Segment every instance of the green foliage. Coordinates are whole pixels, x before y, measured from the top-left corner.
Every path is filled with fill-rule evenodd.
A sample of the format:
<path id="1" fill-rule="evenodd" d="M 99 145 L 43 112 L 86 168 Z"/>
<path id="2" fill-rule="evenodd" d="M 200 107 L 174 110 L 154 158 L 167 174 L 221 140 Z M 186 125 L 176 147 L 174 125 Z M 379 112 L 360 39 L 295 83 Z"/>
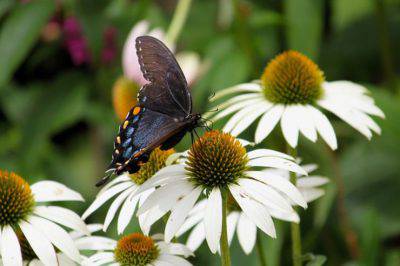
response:
<path id="1" fill-rule="evenodd" d="M 2 26 L 0 32 L 0 88 L 6 84 L 12 76 L 14 72 L 29 52 L 38 38 L 42 28 L 48 20 L 55 8 L 55 3 L 51 0 L 37 0 L 27 4 L 19 4 L 12 12 Z"/>

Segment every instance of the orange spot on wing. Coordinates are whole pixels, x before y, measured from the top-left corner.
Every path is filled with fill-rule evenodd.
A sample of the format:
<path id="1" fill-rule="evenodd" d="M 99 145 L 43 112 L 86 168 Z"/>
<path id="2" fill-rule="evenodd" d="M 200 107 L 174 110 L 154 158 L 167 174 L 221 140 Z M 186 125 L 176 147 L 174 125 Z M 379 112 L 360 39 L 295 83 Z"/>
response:
<path id="1" fill-rule="evenodd" d="M 133 115 L 136 115 L 140 113 L 141 108 L 137 106 L 133 109 L 133 113 L 132 111 Z"/>

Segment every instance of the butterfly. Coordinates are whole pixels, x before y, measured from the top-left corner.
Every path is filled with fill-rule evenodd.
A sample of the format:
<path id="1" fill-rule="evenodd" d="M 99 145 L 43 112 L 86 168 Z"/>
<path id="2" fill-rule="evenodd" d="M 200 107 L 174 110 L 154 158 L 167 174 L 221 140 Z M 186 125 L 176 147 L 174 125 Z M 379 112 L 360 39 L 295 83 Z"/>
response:
<path id="1" fill-rule="evenodd" d="M 113 174 L 118 175 L 124 172 L 134 173 L 140 170 L 141 165 L 147 162 L 152 151 L 159 146 L 161 150 L 166 150 L 175 146 L 184 136 L 187 132 L 191 133 L 193 140 L 193 130 L 201 125 L 201 115 L 197 113 L 192 113 L 192 98 L 184 75 L 172 52 L 159 40 L 150 36 L 141 36 L 136 39 L 136 48 L 141 71 L 144 77 L 150 83 L 143 85 L 138 94 L 138 104 L 131 109 L 119 128 L 119 132 L 115 140 L 112 161 L 106 173 L 112 173 L 98 182 L 95 186 L 100 186 L 106 183 Z"/>

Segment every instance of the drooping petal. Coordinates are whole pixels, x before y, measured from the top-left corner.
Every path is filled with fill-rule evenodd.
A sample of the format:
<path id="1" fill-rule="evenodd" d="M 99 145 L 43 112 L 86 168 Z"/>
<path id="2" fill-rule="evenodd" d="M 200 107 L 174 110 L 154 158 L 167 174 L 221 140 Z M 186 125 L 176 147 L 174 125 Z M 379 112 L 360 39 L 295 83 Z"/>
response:
<path id="1" fill-rule="evenodd" d="M 86 225 L 83 221 L 77 214 L 70 210 L 62 207 L 54 206 L 37 206 L 34 211 L 35 214 L 39 216 L 50 220 L 79 232 L 89 235 L 90 233 Z"/>
<path id="2" fill-rule="evenodd" d="M 161 253 L 164 254 L 180 255 L 185 257 L 194 256 L 194 254 L 189 248 L 182 244 L 178 243 L 171 243 L 161 242 L 157 242 L 157 245 L 160 250 Z"/>
<path id="3" fill-rule="evenodd" d="M 21 229 L 29 244 L 39 259 L 46 265 L 57 265 L 57 260 L 55 251 L 51 243 L 46 236 L 34 227 L 28 222 L 23 221 L 19 224 Z"/>
<path id="4" fill-rule="evenodd" d="M 81 262 L 81 258 L 79 252 L 70 236 L 66 231 L 56 224 L 46 219 L 35 216 L 31 216 L 28 221 L 34 228 L 42 233 L 45 237 L 51 241 L 51 243 L 71 259 L 77 262 Z"/>
<path id="5" fill-rule="evenodd" d="M 263 157 L 277 157 L 285 159 L 294 161 L 295 159 L 291 156 L 288 155 L 284 153 L 273 150 L 267 149 L 258 149 L 250 151 L 246 154 L 249 159 L 253 159 Z"/>
<path id="6" fill-rule="evenodd" d="M 307 172 L 298 165 L 292 161 L 276 157 L 261 157 L 259 158 L 253 159 L 248 162 L 249 166 L 268 167 L 282 169 L 297 173 L 303 175 L 308 175 Z"/>
<path id="7" fill-rule="evenodd" d="M 315 188 L 301 188 L 299 189 L 302 194 L 304 198 L 307 202 L 311 202 L 319 198 L 325 194 L 325 192 L 323 189 Z"/>
<path id="8" fill-rule="evenodd" d="M 106 237 L 98 236 L 86 236 L 88 237 L 83 237 L 76 240 L 75 243 L 76 247 L 80 250 L 99 250 L 97 251 L 104 250 L 113 250 L 116 246 L 117 242 L 114 240 Z"/>
<path id="9" fill-rule="evenodd" d="M 221 235 L 222 229 L 222 202 L 221 193 L 218 188 L 214 188 L 211 192 L 207 200 L 207 206 L 205 210 L 204 224 L 205 230 L 206 239 L 211 252 L 216 253 L 219 247 L 219 243 Z"/>
<path id="10" fill-rule="evenodd" d="M 329 181 L 329 179 L 325 177 L 319 176 L 311 176 L 309 177 L 303 177 L 298 179 L 297 182 L 296 186 L 298 187 L 307 188 L 321 186 L 328 183 Z"/>
<path id="11" fill-rule="evenodd" d="M 307 106 L 308 109 L 314 120 L 314 124 L 318 132 L 325 141 L 331 148 L 332 150 L 336 150 L 337 148 L 337 141 L 335 133 L 333 128 L 327 117 L 321 112 L 317 109 L 311 106 Z"/>
<path id="12" fill-rule="evenodd" d="M 296 147 L 298 143 L 298 136 L 299 132 L 298 119 L 299 119 L 297 116 L 296 109 L 291 106 L 286 106 L 281 119 L 281 129 L 284 137 L 288 143 L 292 148 Z"/>
<path id="13" fill-rule="evenodd" d="M 97 197 L 89 207 L 84 213 L 81 218 L 84 219 L 84 220 L 100 207 L 102 205 L 114 196 L 124 190 L 127 189 L 133 185 L 133 183 L 128 181 L 128 182 L 121 183 L 114 186 Z"/>
<path id="14" fill-rule="evenodd" d="M 186 260 L 178 256 L 171 255 L 165 254 L 160 254 L 157 260 L 170 263 L 171 265 L 182 266 L 191 266 L 193 265 Z"/>
<path id="15" fill-rule="evenodd" d="M 108 210 L 103 227 L 103 231 L 107 231 L 108 226 L 109 226 L 113 219 L 118 209 L 126 198 L 138 188 L 136 187 L 130 187 L 130 188 L 122 192 L 113 202 Z"/>
<path id="16" fill-rule="evenodd" d="M 205 234 L 205 227 L 203 222 L 199 222 L 194 228 L 189 235 L 188 239 L 187 240 L 186 245 L 189 249 L 193 251 L 197 250 L 204 241 L 206 237 Z"/>
<path id="17" fill-rule="evenodd" d="M 242 213 L 239 218 L 238 224 L 237 226 L 238 240 L 244 251 L 247 255 L 250 254 L 254 247 L 256 240 L 257 228 L 255 224 L 248 218 L 247 218 L 246 214 Z"/>
<path id="18" fill-rule="evenodd" d="M 131 220 L 133 215 L 136 208 L 137 203 L 140 197 L 140 195 L 136 195 L 136 197 L 132 192 L 132 194 L 128 196 L 128 197 L 123 204 L 119 214 L 118 221 L 117 229 L 119 234 L 123 233 L 124 230 Z"/>
<path id="19" fill-rule="evenodd" d="M 240 215 L 238 211 L 233 211 L 229 213 L 227 217 L 227 236 L 229 245 L 230 245 L 233 239 L 237 223 Z"/>
<path id="20" fill-rule="evenodd" d="M 263 102 L 263 100 L 259 98 L 253 98 L 239 102 L 227 107 L 228 108 L 223 109 L 219 112 L 213 117 L 212 118 L 211 117 L 212 121 L 217 121 L 231 114 L 244 108 L 249 106 L 253 106 L 254 104 L 258 104 L 262 102 Z"/>
<path id="21" fill-rule="evenodd" d="M 22 257 L 20 245 L 17 237 L 13 229 L 9 225 L 5 225 L 2 230 L 0 229 L 1 233 L 0 234 L 1 246 L 0 250 L 2 262 L 4 266 L 22 266 Z"/>
<path id="22" fill-rule="evenodd" d="M 249 100 L 260 98 L 260 93 L 245 93 L 247 94 L 243 94 L 235 96 L 213 107 L 213 109 L 220 110 L 226 109 L 226 108 L 231 106 L 237 103 L 240 103 Z M 203 117 L 208 118 L 212 115 L 213 115 L 213 112 L 206 112 L 203 116 Z"/>
<path id="23" fill-rule="evenodd" d="M 70 189 L 64 185 L 60 183 L 53 181 L 39 181 L 31 186 L 31 189 L 34 196 L 36 202 L 62 201 L 84 201 L 83 197 L 77 192 Z"/>
<path id="24" fill-rule="evenodd" d="M 267 102 L 263 102 L 266 104 L 261 105 L 255 110 L 251 113 L 249 114 L 245 117 L 232 129 L 231 133 L 233 136 L 237 136 L 241 133 L 247 128 L 258 118 L 271 108 L 272 105 Z"/>
<path id="25" fill-rule="evenodd" d="M 281 118 L 284 111 L 284 106 L 282 105 L 275 105 L 266 113 L 262 116 L 258 124 L 255 135 L 255 143 L 259 143 L 265 139 L 272 131 L 275 127 Z"/>
<path id="26" fill-rule="evenodd" d="M 203 188 L 197 187 L 190 193 L 185 196 L 180 200 L 178 202 L 172 210 L 166 225 L 165 230 L 165 241 L 169 243 L 184 222 L 189 212 L 195 203 L 199 196 Z"/>
<path id="27" fill-rule="evenodd" d="M 247 175 L 273 187 L 280 191 L 286 195 L 293 201 L 304 208 L 308 207 L 307 206 L 307 204 L 305 200 L 297 188 L 289 181 L 277 175 L 274 175 L 270 173 L 264 173 L 261 171 L 247 171 L 246 174 Z"/>
<path id="28" fill-rule="evenodd" d="M 261 84 L 253 83 L 243 83 L 223 90 L 216 93 L 214 97 L 210 100 L 213 101 L 214 101 L 222 97 L 233 93 L 244 92 L 260 92 L 262 89 L 260 85 Z"/>
<path id="29" fill-rule="evenodd" d="M 232 194 L 236 201 L 247 216 L 247 217 L 251 217 L 252 221 L 264 232 L 274 238 L 276 237 L 276 233 L 274 225 L 271 217 L 266 208 L 261 204 L 256 201 L 252 200 L 243 189 L 239 186 L 235 185 L 231 185 L 229 188 Z"/>
<path id="30" fill-rule="evenodd" d="M 236 113 L 231 117 L 225 125 L 223 129 L 224 132 L 230 132 L 240 123 L 247 117 L 255 112 L 261 108 L 263 108 L 265 106 L 264 102 L 260 102 L 260 103 L 249 105 L 251 106 L 247 106 Z"/>
<path id="31" fill-rule="evenodd" d="M 308 106 L 298 105 L 295 107 L 299 117 L 301 117 L 301 119 L 299 123 L 298 124 L 300 132 L 307 138 L 312 142 L 316 142 L 317 138 L 317 130 L 314 122 L 314 118 L 307 107 Z"/>

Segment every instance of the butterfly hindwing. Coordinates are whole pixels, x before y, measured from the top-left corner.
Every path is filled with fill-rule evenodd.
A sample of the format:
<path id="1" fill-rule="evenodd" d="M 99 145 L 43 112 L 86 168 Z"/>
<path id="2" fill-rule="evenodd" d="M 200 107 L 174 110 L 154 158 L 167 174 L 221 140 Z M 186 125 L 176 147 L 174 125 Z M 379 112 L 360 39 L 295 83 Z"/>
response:
<path id="1" fill-rule="evenodd" d="M 115 169 L 116 173 L 119 174 L 125 171 L 133 173 L 139 170 L 140 164 L 146 162 L 151 151 L 179 132 L 184 127 L 184 123 L 177 122 L 171 117 L 140 106 L 135 106 L 129 113 L 125 121 L 121 124 L 119 132 L 114 144 L 113 159 L 110 168 Z"/>

